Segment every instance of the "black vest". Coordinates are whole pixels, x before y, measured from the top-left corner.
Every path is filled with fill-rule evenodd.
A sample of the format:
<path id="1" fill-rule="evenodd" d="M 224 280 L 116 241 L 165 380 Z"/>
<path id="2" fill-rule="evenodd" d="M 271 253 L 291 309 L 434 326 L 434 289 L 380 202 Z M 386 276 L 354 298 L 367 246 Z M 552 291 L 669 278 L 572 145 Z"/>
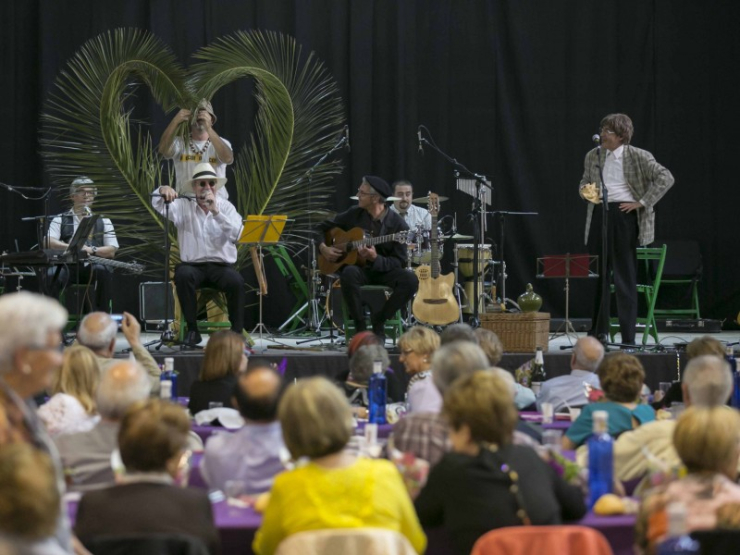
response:
<path id="1" fill-rule="evenodd" d="M 62 215 L 62 218 L 60 232 L 60 241 L 67 243 L 71 240 L 74 234 L 74 222 L 72 213 L 69 212 Z M 104 225 L 103 218 L 101 217 L 96 221 L 92 238 L 88 238 L 85 243 L 86 245 L 99 247 L 104 246 Z"/>

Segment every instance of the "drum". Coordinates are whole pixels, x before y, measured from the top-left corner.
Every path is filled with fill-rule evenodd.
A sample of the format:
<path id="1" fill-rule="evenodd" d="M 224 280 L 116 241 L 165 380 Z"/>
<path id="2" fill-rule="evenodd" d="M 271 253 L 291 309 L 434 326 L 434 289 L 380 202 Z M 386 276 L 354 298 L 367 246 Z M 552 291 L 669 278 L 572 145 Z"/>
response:
<path id="1" fill-rule="evenodd" d="M 474 280 L 463 282 L 463 287 L 467 301 L 463 303 L 462 310 L 463 314 L 472 314 L 474 305 L 473 303 L 474 295 Z M 485 307 L 487 298 L 490 299 L 491 287 L 491 282 L 478 281 L 479 308 L 479 313 L 485 312 Z M 486 295 L 486 297 L 482 297 L 481 295 Z"/>
<path id="2" fill-rule="evenodd" d="M 431 230 L 420 230 L 415 233 L 413 238 L 414 246 L 412 250 L 412 262 L 417 265 L 431 263 L 431 252 L 432 248 L 431 237 Z M 437 234 L 437 243 L 439 259 L 441 259 L 443 252 L 443 237 L 442 230 L 438 227 Z"/>
<path id="3" fill-rule="evenodd" d="M 456 245 L 459 270 L 462 277 L 469 279 L 473 277 L 474 273 L 473 263 L 474 255 L 474 244 L 459 244 Z M 487 265 L 492 259 L 492 251 L 490 245 L 479 244 L 478 276 L 480 276 L 485 270 Z"/>
<path id="4" fill-rule="evenodd" d="M 340 281 L 336 279 L 329 289 L 326 296 L 325 309 L 325 313 L 328 319 L 331 320 L 333 326 L 339 331 L 344 332 L 344 318 L 342 308 L 342 293 Z"/>

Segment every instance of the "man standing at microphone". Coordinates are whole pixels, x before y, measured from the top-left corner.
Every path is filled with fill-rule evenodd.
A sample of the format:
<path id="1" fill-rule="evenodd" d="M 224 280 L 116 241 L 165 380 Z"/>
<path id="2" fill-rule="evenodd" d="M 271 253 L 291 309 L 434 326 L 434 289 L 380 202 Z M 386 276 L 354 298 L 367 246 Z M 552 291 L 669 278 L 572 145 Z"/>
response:
<path id="1" fill-rule="evenodd" d="M 196 166 L 202 163 L 209 163 L 214 169 L 219 178 L 225 178 L 226 166 L 232 163 L 234 158 L 230 142 L 219 135 L 213 127 L 217 120 L 211 104 L 208 100 L 202 99 L 197 106 L 194 118 L 191 110 L 183 109 L 179 110 L 163 133 L 159 145 L 158 150 L 163 157 L 174 161 L 176 180 L 175 189 L 180 193 L 189 194 L 189 187 L 187 182 L 193 174 Z M 186 140 L 176 134 L 178 127 L 190 120 L 190 132 Z M 218 191 L 218 195 L 228 199 L 228 191 L 222 187 Z"/>
<path id="2" fill-rule="evenodd" d="M 197 346 L 202 340 L 197 328 L 197 303 L 196 290 L 204 285 L 223 292 L 226 296 L 231 329 L 241 335 L 243 328 L 243 314 L 245 302 L 244 279 L 234 266 L 237 259 L 236 243 L 239 238 L 242 227 L 242 218 L 231 203 L 216 194 L 228 180 L 218 176 L 209 163 L 197 164 L 191 179 L 186 182 L 195 197 L 178 196 L 178 192 L 168 186 L 160 186 L 157 192 L 161 196 L 152 196 L 152 206 L 161 214 L 165 214 L 165 203 L 170 203 L 169 217 L 177 229 L 181 263 L 176 267 L 174 277 L 178 297 L 188 329 L 185 343 Z"/>
<path id="3" fill-rule="evenodd" d="M 599 270 L 592 328 L 589 333 L 605 343 L 608 339 L 609 327 L 609 301 L 603 297 L 610 295 L 608 275 L 613 274 L 622 344 L 634 344 L 637 318 L 637 270 L 636 247 L 653 243 L 655 222 L 654 206 L 675 182 L 671 172 L 658 163 L 650 152 L 631 146 L 630 142 L 634 131 L 631 119 L 626 114 L 609 114 L 600 121 L 600 146 L 587 153 L 579 189 L 580 196 L 589 201 L 584 238 L 590 252 L 600 252 L 607 260 L 606 276 Z M 603 207 L 598 194 L 601 167 L 609 205 L 607 220 L 607 253 L 601 252 Z M 594 233 L 588 234 L 594 219 Z"/>

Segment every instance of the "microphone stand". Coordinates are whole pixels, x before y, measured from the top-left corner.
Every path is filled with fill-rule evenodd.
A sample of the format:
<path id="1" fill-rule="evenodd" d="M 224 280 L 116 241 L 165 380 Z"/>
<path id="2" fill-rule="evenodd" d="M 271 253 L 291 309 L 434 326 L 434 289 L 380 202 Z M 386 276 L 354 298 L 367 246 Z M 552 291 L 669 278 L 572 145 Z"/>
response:
<path id="1" fill-rule="evenodd" d="M 603 170 L 601 159 L 602 148 L 599 144 L 597 147 L 597 165 L 600 181 L 600 189 L 602 197 L 602 221 L 600 275 L 601 275 L 600 301 L 595 324 L 593 327 L 599 340 L 606 344 L 609 339 L 609 330 L 610 288 L 608 272 L 608 220 L 609 216 L 608 195 L 608 191 L 604 181 Z M 599 337 L 604 334 L 606 337 Z"/>
<path id="2" fill-rule="evenodd" d="M 462 174 L 474 179 L 476 188 L 476 196 L 470 218 L 473 223 L 474 235 L 473 260 L 473 289 L 474 305 L 472 308 L 472 314 L 469 320 L 469 324 L 472 328 L 476 328 L 480 326 L 479 315 L 479 293 L 478 289 L 480 269 L 479 268 L 479 253 L 481 237 L 481 228 L 479 221 L 483 204 L 482 200 L 484 192 L 484 187 L 493 189 L 486 181 L 486 177 L 470 170 L 456 159 L 450 156 L 443 151 L 432 142 L 422 135 L 421 130 L 424 128 L 431 137 L 431 134 L 425 126 L 421 125 L 418 132 L 418 139 L 420 144 L 426 144 L 439 154 L 455 167 L 455 176 Z"/>

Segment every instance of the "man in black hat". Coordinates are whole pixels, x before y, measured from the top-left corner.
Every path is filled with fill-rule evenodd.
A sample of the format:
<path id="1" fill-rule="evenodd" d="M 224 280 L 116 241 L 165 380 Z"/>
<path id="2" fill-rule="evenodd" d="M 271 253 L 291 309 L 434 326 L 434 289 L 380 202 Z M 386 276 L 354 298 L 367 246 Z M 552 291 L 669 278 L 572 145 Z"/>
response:
<path id="1" fill-rule="evenodd" d="M 393 293 L 379 311 L 373 311 L 372 320 L 373 332 L 384 338 L 384 323 L 412 299 L 418 288 L 418 280 L 415 274 L 404 268 L 407 257 L 407 244 L 400 242 L 389 242 L 371 246 L 360 247 L 357 252 L 364 265 L 346 265 L 339 271 L 343 297 L 358 332 L 366 330 L 366 326 L 359 288 L 364 285 L 383 285 L 393 289 Z M 364 176 L 357 192 L 358 204 L 319 225 L 319 251 L 330 263 L 337 260 L 344 254 L 340 249 L 324 244 L 324 234 L 331 229 L 338 227 L 345 231 L 358 227 L 366 231 L 366 235 L 376 237 L 388 235 L 408 230 L 408 226 L 401 216 L 386 206 L 386 199 L 392 196 L 392 190 L 386 181 L 377 176 Z"/>

